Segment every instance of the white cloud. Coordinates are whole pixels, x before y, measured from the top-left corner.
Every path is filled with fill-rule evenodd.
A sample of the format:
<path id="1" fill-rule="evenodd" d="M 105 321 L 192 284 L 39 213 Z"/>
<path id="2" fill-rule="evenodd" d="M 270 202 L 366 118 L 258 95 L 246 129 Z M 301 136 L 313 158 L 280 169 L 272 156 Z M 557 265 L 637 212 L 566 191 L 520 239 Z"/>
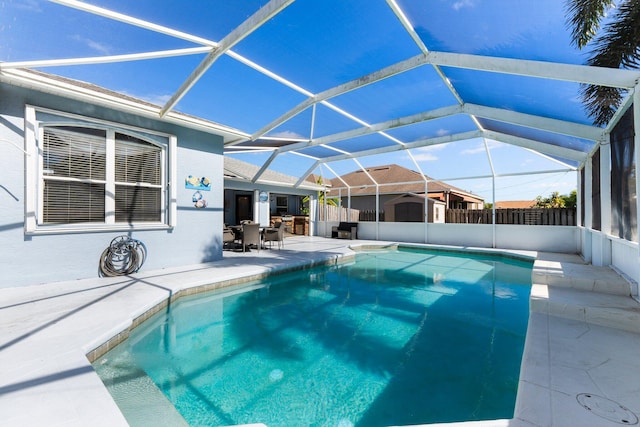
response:
<path id="1" fill-rule="evenodd" d="M 415 160 L 419 162 L 436 161 L 439 159 L 437 156 L 430 152 L 420 152 L 422 153 L 414 154 L 414 156 Z"/>
<path id="2" fill-rule="evenodd" d="M 39 2 L 35 0 L 24 0 L 21 2 L 17 2 L 13 4 L 16 8 L 33 12 L 37 12 L 38 13 L 42 12 L 42 8 L 40 6 Z"/>
<path id="3" fill-rule="evenodd" d="M 142 97 L 142 99 L 155 105 L 165 105 L 170 99 L 172 95 L 170 94 L 150 94 L 152 95 L 147 95 Z"/>
<path id="4" fill-rule="evenodd" d="M 271 137 L 277 138 L 292 139 L 307 139 L 306 137 L 295 132 L 291 131 L 281 131 L 270 134 L 266 136 Z"/>
<path id="5" fill-rule="evenodd" d="M 478 140 L 475 147 L 470 148 L 460 151 L 464 155 L 471 154 L 485 153 L 486 151 L 484 142 Z M 491 150 L 497 149 L 503 147 L 502 143 L 495 142 L 497 141 L 488 140 L 487 143 L 488 148 Z"/>
<path id="6" fill-rule="evenodd" d="M 442 136 L 450 134 L 450 131 L 445 129 L 440 129 L 435 133 L 439 136 Z"/>
<path id="7" fill-rule="evenodd" d="M 124 90 L 118 90 L 118 92 L 126 96 L 142 100 L 148 102 L 157 106 L 162 106 L 166 104 L 171 98 L 172 94 L 147 94 L 143 95 L 139 94 L 133 94 Z"/>
<path id="8" fill-rule="evenodd" d="M 431 161 L 436 161 L 440 159 L 434 152 L 442 150 L 446 148 L 446 144 L 439 144 L 437 145 L 425 146 L 411 150 L 411 152 L 416 161 L 420 162 L 422 161 L 426 162 Z"/>
<path id="9" fill-rule="evenodd" d="M 457 11 L 464 8 L 471 7 L 475 7 L 475 0 L 459 0 L 455 2 L 454 2 L 452 6 L 453 9 Z"/>
<path id="10" fill-rule="evenodd" d="M 443 149 L 447 148 L 447 144 L 438 144 L 434 145 L 429 145 L 416 148 L 412 150 L 413 153 L 430 152 L 443 150 Z"/>
<path id="11" fill-rule="evenodd" d="M 81 43 L 85 45 L 91 49 L 101 54 L 108 55 L 111 51 L 110 46 L 101 43 L 85 37 L 78 35 L 76 35 L 71 38 L 75 41 Z"/>

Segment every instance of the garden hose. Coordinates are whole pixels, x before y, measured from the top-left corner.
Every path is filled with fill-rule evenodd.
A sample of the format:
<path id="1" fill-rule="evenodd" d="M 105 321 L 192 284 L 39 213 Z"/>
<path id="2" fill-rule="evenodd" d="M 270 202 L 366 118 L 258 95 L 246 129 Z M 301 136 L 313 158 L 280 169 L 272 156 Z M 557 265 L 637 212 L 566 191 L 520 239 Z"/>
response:
<path id="1" fill-rule="evenodd" d="M 146 246 L 140 241 L 124 235 L 114 238 L 109 245 L 102 253 L 100 257 L 99 267 L 100 275 L 109 277 L 127 275 L 137 272 L 141 268 L 145 261 L 146 257 Z"/>

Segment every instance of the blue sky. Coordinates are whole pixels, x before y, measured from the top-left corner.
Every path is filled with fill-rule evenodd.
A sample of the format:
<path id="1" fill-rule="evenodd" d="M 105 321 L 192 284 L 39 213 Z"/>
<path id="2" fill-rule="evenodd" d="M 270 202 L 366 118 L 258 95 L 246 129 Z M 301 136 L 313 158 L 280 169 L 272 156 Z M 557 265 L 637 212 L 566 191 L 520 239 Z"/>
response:
<path id="1" fill-rule="evenodd" d="M 233 48 L 237 53 L 311 93 L 317 93 L 419 54 L 420 50 L 400 24 L 384 0 L 298 0 Z M 582 64 L 586 54 L 571 47 L 564 19 L 563 0 L 516 1 L 478 0 L 398 0 L 400 5 L 428 50 Z M 102 56 L 194 47 L 192 42 L 154 32 L 47 1 L 33 0 L 6 0 L 0 4 L 0 62 Z M 330 100 L 333 105 L 358 118 L 359 122 L 318 104 L 314 117 L 309 109 L 271 131 L 272 136 L 318 137 L 456 104 L 456 100 L 433 67 L 423 66 Z M 181 100 L 175 109 L 249 132 L 254 132 L 306 99 L 306 95 L 283 85 L 228 56 L 222 56 Z M 478 139 L 411 150 L 412 155 L 422 172 L 434 178 L 450 180 L 451 184 L 492 200 L 491 179 L 458 179 L 492 175 L 491 166 L 497 175 L 563 169 L 556 161 L 513 146 L 488 140 L 489 157 L 484 142 Z M 444 72 L 465 102 L 589 124 L 578 96 L 578 84 L 443 68 Z M 228 1 L 140 0 L 95 0 L 88 3 L 217 42 L 265 4 L 265 0 Z M 133 62 L 41 68 L 45 71 L 86 81 L 159 104 L 166 102 L 203 58 L 204 54 Z M 530 199 L 556 191 L 565 194 L 576 188 L 576 173 L 568 172 L 497 178 L 496 200 Z M 406 143 L 476 129 L 467 116 L 455 116 L 388 131 L 390 136 Z M 313 164 L 313 159 L 289 154 L 279 157 L 271 168 L 294 176 L 304 172 Z M 404 152 L 359 158 L 364 167 L 395 163 L 416 170 L 413 160 Z M 331 144 L 337 149 L 353 151 L 362 147 L 395 144 L 385 136 L 373 135 Z M 337 174 L 345 174 L 359 167 L 352 159 L 328 164 Z M 242 160 L 259 163 L 266 158 L 265 153 L 237 156 Z M 332 173 L 326 167 L 315 171 L 332 178 Z M 573 144 L 572 140 L 559 140 L 552 143 Z"/>

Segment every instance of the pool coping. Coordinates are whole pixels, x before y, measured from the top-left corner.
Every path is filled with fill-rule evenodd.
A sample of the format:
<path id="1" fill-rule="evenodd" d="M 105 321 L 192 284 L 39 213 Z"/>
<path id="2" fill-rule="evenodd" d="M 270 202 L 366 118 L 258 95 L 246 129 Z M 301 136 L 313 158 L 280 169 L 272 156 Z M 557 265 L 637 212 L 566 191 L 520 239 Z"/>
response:
<path id="1" fill-rule="evenodd" d="M 166 299 L 158 303 L 133 319 L 132 318 L 131 324 L 103 343 L 94 348 L 85 354 L 91 364 L 115 347 L 127 339 L 133 330 L 158 313 L 167 309 L 167 307 L 184 297 L 195 295 L 260 280 L 272 276 L 296 271 L 309 269 L 320 266 L 335 264 L 346 262 L 351 258 L 355 257 L 355 254 L 346 254 L 339 256 L 333 256 L 323 260 L 314 260 L 296 265 L 278 267 L 259 273 L 250 274 L 245 276 L 223 280 L 206 284 L 196 285 L 181 289 L 176 293 L 171 295 Z"/>

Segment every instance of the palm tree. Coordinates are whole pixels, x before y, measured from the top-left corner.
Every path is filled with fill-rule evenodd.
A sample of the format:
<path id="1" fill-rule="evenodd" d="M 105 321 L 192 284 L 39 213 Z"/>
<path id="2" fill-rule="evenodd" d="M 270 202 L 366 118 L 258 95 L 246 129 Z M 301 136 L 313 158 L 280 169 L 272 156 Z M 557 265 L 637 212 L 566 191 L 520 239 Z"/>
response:
<path id="1" fill-rule="evenodd" d="M 585 48 L 588 44 L 592 46 L 587 65 L 593 66 L 615 68 L 640 68 L 640 0 L 567 0 L 567 22 L 572 32 L 572 43 L 580 49 Z M 581 96 L 589 115 L 593 120 L 595 125 L 601 126 L 607 124 L 620 104 L 624 93 L 623 89 L 593 85 L 581 85 Z M 604 25 L 600 33 L 602 20 L 614 9 L 611 20 Z"/>
<path id="2" fill-rule="evenodd" d="M 335 198 L 325 198 L 325 191 L 318 191 L 317 196 L 319 204 L 324 205 L 325 203 L 330 206 L 339 206 Z M 305 196 L 301 199 L 303 206 L 301 210 L 303 214 L 308 215 L 309 213 L 309 206 L 310 196 Z M 315 182 L 319 185 L 323 185 L 323 180 L 320 175 Z"/>

